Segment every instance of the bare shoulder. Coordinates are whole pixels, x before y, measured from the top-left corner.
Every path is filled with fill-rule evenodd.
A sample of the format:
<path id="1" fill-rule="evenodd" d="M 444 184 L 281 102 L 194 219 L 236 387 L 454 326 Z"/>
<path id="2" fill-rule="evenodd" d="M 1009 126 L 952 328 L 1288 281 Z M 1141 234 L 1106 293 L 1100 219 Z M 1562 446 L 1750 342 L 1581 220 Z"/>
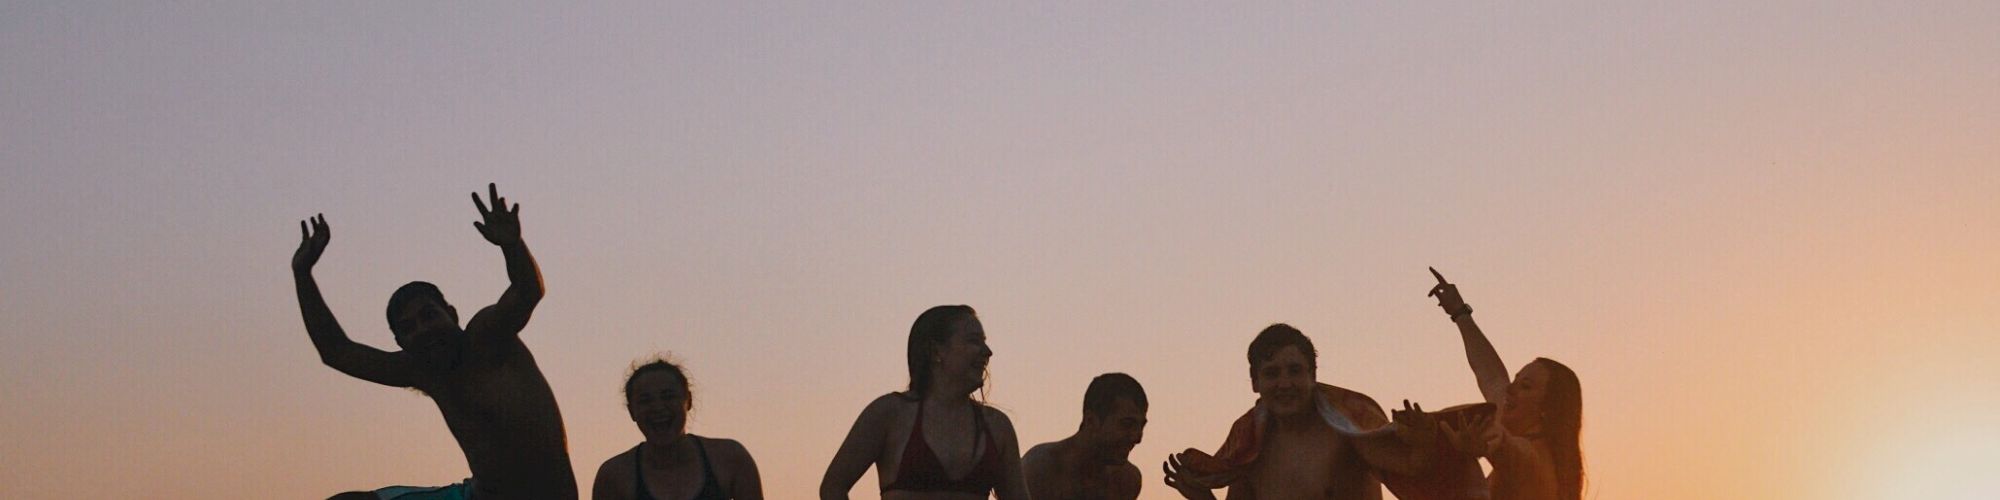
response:
<path id="1" fill-rule="evenodd" d="M 1021 460 L 1024 473 L 1032 478 L 1043 476 L 1045 472 L 1055 467 L 1055 458 L 1061 441 L 1038 444 L 1032 447 L 1023 455 Z"/>
<path id="2" fill-rule="evenodd" d="M 900 415 L 910 407 L 913 401 L 904 397 L 901 393 L 888 393 L 873 400 L 864 408 L 860 416 L 860 420 L 870 422 L 877 422 L 886 423 Z"/>
<path id="3" fill-rule="evenodd" d="M 1033 467 L 1038 463 L 1049 458 L 1056 450 L 1060 441 L 1037 444 L 1030 448 L 1023 456 L 1024 466 Z"/>
<path id="4" fill-rule="evenodd" d="M 711 438 L 703 437 L 703 441 L 712 454 L 718 455 L 734 463 L 744 464 L 753 463 L 752 456 L 745 446 L 737 440 L 725 438 Z"/>
<path id="5" fill-rule="evenodd" d="M 634 480 L 630 473 L 635 470 L 633 450 L 629 449 L 611 457 L 602 463 L 596 473 L 593 488 L 597 493 L 593 496 L 601 496 L 605 493 L 612 492 L 624 492 L 627 485 L 632 484 Z"/>
<path id="6" fill-rule="evenodd" d="M 1116 493 L 1115 498 L 1132 499 L 1137 498 L 1143 485 L 1143 479 L 1139 468 L 1128 461 L 1122 464 L 1114 466 L 1111 472 L 1112 484 Z"/>
<path id="7" fill-rule="evenodd" d="M 996 432 L 1000 432 L 1003 428 L 1005 433 L 1011 436 L 1014 434 L 1014 427 L 1010 419 L 1005 412 L 992 406 L 980 403 L 979 407 L 985 420 L 991 423 Z"/>

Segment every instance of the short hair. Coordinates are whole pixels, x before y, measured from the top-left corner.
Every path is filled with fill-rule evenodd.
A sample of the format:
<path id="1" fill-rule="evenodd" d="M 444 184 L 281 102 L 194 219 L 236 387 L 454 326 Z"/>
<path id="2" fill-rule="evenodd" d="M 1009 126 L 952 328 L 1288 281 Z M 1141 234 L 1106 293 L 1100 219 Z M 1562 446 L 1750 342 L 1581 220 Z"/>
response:
<path id="1" fill-rule="evenodd" d="M 1317 352 L 1310 339 L 1297 329 L 1284 323 L 1275 323 L 1261 331 L 1251 343 L 1248 350 L 1248 359 L 1251 378 L 1256 379 L 1257 365 L 1272 358 L 1283 348 L 1289 346 L 1296 347 L 1307 359 L 1308 367 L 1316 368 Z"/>
<path id="2" fill-rule="evenodd" d="M 1093 378 L 1085 393 L 1083 407 L 1086 414 L 1101 417 L 1108 416 L 1114 409 L 1118 399 L 1128 399 L 1142 411 L 1148 408 L 1148 400 L 1142 387 L 1136 379 L 1124 373 L 1106 373 Z"/>
<path id="3" fill-rule="evenodd" d="M 441 305 L 448 305 L 439 289 L 433 284 L 422 281 L 412 281 L 400 287 L 391 294 L 386 311 L 387 321 L 393 326 L 399 312 L 410 302 L 419 299 L 427 298 L 435 300 Z"/>
<path id="4" fill-rule="evenodd" d="M 637 378 L 644 374 L 656 372 L 669 373 L 678 378 L 681 383 L 683 390 L 687 395 L 686 401 L 689 409 L 692 410 L 693 404 L 693 395 L 691 389 L 691 383 L 684 370 L 680 364 L 670 361 L 663 356 L 657 356 L 635 363 L 629 372 L 623 388 L 623 392 L 628 406 L 630 405 L 633 386 Z"/>

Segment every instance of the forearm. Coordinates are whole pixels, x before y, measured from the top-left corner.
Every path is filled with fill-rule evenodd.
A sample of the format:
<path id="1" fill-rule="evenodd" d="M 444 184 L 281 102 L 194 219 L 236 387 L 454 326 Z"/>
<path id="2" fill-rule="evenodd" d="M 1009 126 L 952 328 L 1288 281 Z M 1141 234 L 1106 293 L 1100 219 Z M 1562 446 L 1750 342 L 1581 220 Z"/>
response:
<path id="1" fill-rule="evenodd" d="M 530 305 L 538 302 L 544 294 L 544 286 L 539 269 L 532 255 L 524 243 L 517 241 L 506 245 L 501 245 L 506 264 L 510 285 L 506 293 L 516 299 Z"/>
<path id="2" fill-rule="evenodd" d="M 1469 365 L 1475 376 L 1483 395 L 1488 402 L 1499 403 L 1504 397 L 1504 389 L 1510 379 L 1506 366 L 1491 343 L 1469 313 L 1453 319 L 1461 335 L 1463 344 Z"/>
<path id="3" fill-rule="evenodd" d="M 1414 476 L 1424 469 L 1428 462 L 1428 454 L 1401 439 L 1398 433 L 1398 424 L 1393 423 L 1383 427 L 1350 436 L 1359 454 L 1374 468 L 1405 476 Z"/>
<path id="4" fill-rule="evenodd" d="M 820 487 L 819 494 L 820 500 L 849 500 L 848 491 L 852 486 L 851 482 L 846 488 L 837 486 L 823 479 Z"/>
<path id="5" fill-rule="evenodd" d="M 295 282 L 302 315 L 307 332 L 323 362 L 332 363 L 341 346 L 351 343 L 324 300 L 314 278 L 309 270 L 294 272 Z"/>

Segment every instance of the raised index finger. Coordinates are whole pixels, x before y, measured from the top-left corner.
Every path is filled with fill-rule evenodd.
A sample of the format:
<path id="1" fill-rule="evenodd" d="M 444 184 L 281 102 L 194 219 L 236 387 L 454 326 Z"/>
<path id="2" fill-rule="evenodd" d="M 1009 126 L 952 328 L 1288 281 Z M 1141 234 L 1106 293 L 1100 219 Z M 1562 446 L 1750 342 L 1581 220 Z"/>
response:
<path id="1" fill-rule="evenodd" d="M 489 211 L 487 207 L 484 203 L 478 196 L 476 192 L 470 194 L 477 208 L 482 215 L 488 213 Z"/>
<path id="2" fill-rule="evenodd" d="M 1435 277 L 1439 284 L 1448 284 L 1447 280 L 1433 267 L 1427 267 L 1430 273 Z"/>

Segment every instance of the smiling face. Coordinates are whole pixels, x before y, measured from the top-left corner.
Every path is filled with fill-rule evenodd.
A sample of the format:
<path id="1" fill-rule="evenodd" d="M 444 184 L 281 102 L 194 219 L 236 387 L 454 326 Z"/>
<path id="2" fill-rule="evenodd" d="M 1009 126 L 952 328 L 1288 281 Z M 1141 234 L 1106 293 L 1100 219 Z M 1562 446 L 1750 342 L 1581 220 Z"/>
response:
<path id="1" fill-rule="evenodd" d="M 976 317 L 968 316 L 959 321 L 955 330 L 944 343 L 938 346 L 935 355 L 932 378 L 941 388 L 969 394 L 984 384 L 986 370 L 993 353 L 987 345 L 983 326 Z"/>
<path id="2" fill-rule="evenodd" d="M 406 352 L 414 356 L 420 364 L 434 371 L 447 370 L 455 366 L 465 342 L 465 334 L 458 324 L 455 309 L 438 298 L 418 297 L 402 303 L 397 311 L 390 315 L 390 325 L 398 345 Z"/>
<path id="3" fill-rule="evenodd" d="M 1278 349 L 1274 355 L 1253 367 L 1253 389 L 1272 412 L 1279 417 L 1293 416 L 1309 410 L 1312 404 L 1311 395 L 1316 386 L 1316 367 L 1297 346 L 1288 345 Z"/>
<path id="4" fill-rule="evenodd" d="M 1129 398 L 1118 398 L 1113 404 L 1110 412 L 1101 416 L 1086 412 L 1083 424 L 1084 435 L 1094 457 L 1104 464 L 1111 465 L 1127 463 L 1132 449 L 1142 441 L 1146 418 L 1146 409 Z"/>
<path id="5" fill-rule="evenodd" d="M 649 370 L 634 377 L 626 395 L 629 414 L 648 442 L 659 444 L 670 443 L 685 434 L 688 413 L 691 409 L 691 401 L 685 381 L 671 370 Z"/>
<path id="6" fill-rule="evenodd" d="M 1550 375 L 1546 367 L 1538 363 L 1530 363 L 1519 371 L 1512 382 L 1507 387 L 1507 397 L 1499 410 L 1500 422 L 1510 433 L 1521 436 L 1535 436 L 1541 433 L 1543 425 L 1543 403 L 1547 393 L 1547 388 Z"/>

